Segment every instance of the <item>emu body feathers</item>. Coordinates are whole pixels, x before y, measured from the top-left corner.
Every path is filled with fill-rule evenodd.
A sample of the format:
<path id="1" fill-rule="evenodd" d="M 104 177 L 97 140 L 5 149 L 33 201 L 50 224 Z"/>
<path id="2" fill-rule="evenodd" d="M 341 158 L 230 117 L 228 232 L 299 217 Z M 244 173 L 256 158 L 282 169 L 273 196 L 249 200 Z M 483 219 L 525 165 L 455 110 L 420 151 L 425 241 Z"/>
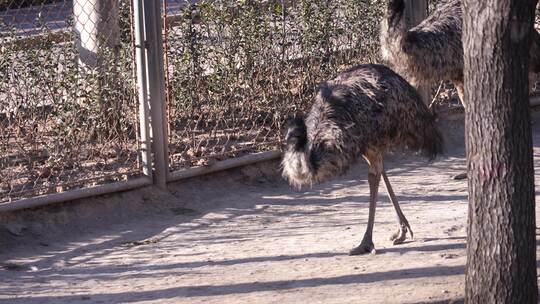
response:
<path id="1" fill-rule="evenodd" d="M 415 27 L 407 29 L 405 15 L 405 0 L 388 0 L 387 10 L 381 26 L 381 54 L 384 60 L 391 64 L 393 69 L 408 80 L 413 86 L 428 85 L 444 80 L 451 80 L 462 92 L 463 74 L 463 60 L 464 54 L 462 42 L 462 15 L 461 0 L 448 0 L 438 5 L 434 11 L 428 17 Z M 532 39 L 530 51 L 530 73 L 540 73 L 540 33 L 532 29 Z"/>
<path id="2" fill-rule="evenodd" d="M 336 78 L 322 84 L 315 98 L 312 107 L 305 120 L 301 118 L 293 119 L 288 128 L 286 138 L 286 148 L 282 162 L 283 175 L 293 186 L 298 187 L 315 183 L 344 172 L 356 159 L 370 151 L 382 154 L 390 149 L 405 147 L 415 151 L 422 150 L 428 157 L 433 158 L 442 151 L 443 145 L 442 138 L 436 126 L 434 117 L 423 103 L 418 94 L 404 79 L 385 66 L 372 64 L 356 66 L 344 72 Z"/>

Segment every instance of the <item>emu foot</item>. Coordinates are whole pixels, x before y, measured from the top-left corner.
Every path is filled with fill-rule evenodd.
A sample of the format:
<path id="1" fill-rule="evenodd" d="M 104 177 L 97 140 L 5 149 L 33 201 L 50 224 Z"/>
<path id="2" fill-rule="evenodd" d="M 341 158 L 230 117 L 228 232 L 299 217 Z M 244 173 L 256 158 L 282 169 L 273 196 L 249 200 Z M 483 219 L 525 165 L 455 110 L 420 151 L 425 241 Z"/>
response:
<path id="1" fill-rule="evenodd" d="M 372 241 L 367 241 L 363 240 L 360 245 L 350 250 L 349 255 L 361 255 L 369 253 L 374 254 L 376 254 L 376 249 L 375 251 L 374 245 Z"/>
<path id="2" fill-rule="evenodd" d="M 460 180 L 467 179 L 467 172 L 462 173 L 458 174 L 453 177 L 454 180 Z"/>
<path id="3" fill-rule="evenodd" d="M 398 229 L 390 238 L 391 242 L 392 240 L 394 245 L 402 244 L 406 238 L 407 232 L 409 232 L 411 236 L 411 239 L 415 237 L 412 230 L 408 222 L 404 217 L 400 222 L 402 224 L 400 224 Z"/>
<path id="4" fill-rule="evenodd" d="M 405 241 L 408 230 L 406 226 L 401 226 L 395 233 L 394 232 L 390 238 L 391 241 L 393 241 L 393 245 L 396 245 L 401 244 Z"/>

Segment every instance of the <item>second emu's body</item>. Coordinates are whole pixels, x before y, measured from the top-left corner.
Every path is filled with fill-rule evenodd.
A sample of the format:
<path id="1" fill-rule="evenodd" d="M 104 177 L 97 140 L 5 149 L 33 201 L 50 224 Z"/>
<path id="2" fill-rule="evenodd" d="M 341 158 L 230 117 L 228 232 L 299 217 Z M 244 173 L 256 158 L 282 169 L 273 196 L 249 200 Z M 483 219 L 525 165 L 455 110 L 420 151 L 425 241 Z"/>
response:
<path id="1" fill-rule="evenodd" d="M 385 18 L 382 23 L 381 38 L 381 55 L 398 73 L 402 75 L 415 86 L 428 85 L 444 80 L 451 80 L 456 87 L 460 98 L 463 103 L 463 61 L 464 53 L 462 43 L 462 17 L 461 0 L 449 0 L 439 5 L 429 17 L 413 28 L 407 29 L 405 14 L 405 0 L 389 0 Z M 533 28 L 530 55 L 530 73 L 540 73 L 540 34 Z"/>
<path id="2" fill-rule="evenodd" d="M 401 210 L 384 171 L 383 156 L 389 150 L 396 148 L 406 148 L 423 151 L 431 159 L 442 151 L 442 139 L 432 115 L 422 101 L 416 90 L 401 77 L 385 66 L 379 65 L 360 65 L 344 72 L 334 79 L 321 85 L 306 119 L 296 118 L 288 128 L 286 138 L 287 145 L 282 162 L 284 176 L 292 185 L 299 187 L 319 182 L 343 172 L 357 159 L 362 156 L 366 159 L 369 165 L 370 207 L 368 225 L 364 238 L 359 246 L 352 250 L 350 254 L 360 254 L 369 252 L 374 249 L 371 237 L 379 182 L 382 176 L 398 216 L 399 230 L 393 237 L 394 243 L 401 243 L 405 238 L 409 225 Z"/>

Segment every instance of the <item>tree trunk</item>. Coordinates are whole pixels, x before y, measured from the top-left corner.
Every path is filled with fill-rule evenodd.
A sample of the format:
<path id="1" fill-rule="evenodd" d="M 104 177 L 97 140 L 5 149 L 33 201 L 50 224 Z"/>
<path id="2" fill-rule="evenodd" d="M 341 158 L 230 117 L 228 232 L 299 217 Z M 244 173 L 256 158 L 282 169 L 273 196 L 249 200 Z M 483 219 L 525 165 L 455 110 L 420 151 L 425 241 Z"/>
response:
<path id="1" fill-rule="evenodd" d="M 466 301 L 470 303 L 537 303 L 536 251 L 535 240 L 535 198 L 530 117 L 528 102 L 528 53 L 536 0 L 488 0 L 484 1 L 463 0 L 464 22 L 463 41 L 465 54 L 464 63 L 465 101 L 468 107 L 466 115 L 466 140 L 469 175 L 469 209 L 467 242 Z"/>

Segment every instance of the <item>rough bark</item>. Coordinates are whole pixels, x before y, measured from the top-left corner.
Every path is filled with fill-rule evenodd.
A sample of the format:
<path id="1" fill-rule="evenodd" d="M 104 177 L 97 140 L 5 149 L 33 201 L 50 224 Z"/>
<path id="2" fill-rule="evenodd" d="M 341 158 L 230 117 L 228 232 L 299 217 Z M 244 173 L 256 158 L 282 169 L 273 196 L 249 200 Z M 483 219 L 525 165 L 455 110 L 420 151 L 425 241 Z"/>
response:
<path id="1" fill-rule="evenodd" d="M 463 0 L 464 22 L 463 39 L 465 55 L 464 60 L 465 103 L 469 105 L 466 115 L 466 138 L 469 175 L 469 209 L 467 242 L 466 301 L 470 303 L 537 303 L 536 251 L 535 240 L 535 201 L 531 130 L 528 102 L 527 74 L 529 57 L 530 34 L 533 24 L 534 8 L 538 0 L 488 0 L 484 1 Z"/>

